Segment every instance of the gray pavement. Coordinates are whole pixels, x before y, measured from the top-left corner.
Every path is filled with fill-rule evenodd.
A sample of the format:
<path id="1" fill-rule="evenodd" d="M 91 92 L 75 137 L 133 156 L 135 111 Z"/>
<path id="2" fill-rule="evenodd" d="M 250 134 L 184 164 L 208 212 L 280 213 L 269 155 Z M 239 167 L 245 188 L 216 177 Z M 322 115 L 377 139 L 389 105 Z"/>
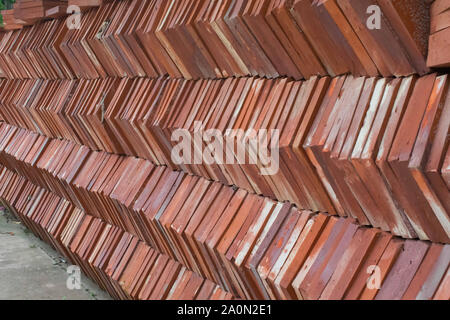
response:
<path id="1" fill-rule="evenodd" d="M 36 237 L 10 214 L 0 207 L 0 300 L 106 300 L 111 299 L 109 295 L 101 289 L 83 274 L 81 276 L 81 289 L 69 290 L 67 284 L 67 279 L 71 275 L 67 273 L 68 264 L 54 249 Z"/>

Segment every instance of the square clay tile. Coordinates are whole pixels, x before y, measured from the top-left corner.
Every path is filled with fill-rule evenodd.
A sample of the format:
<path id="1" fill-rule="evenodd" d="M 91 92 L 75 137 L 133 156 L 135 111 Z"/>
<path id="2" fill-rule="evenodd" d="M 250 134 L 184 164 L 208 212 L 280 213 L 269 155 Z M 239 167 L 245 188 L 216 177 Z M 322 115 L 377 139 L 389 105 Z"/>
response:
<path id="1" fill-rule="evenodd" d="M 432 244 L 409 286 L 402 299 L 409 300 L 430 300 L 437 290 L 440 282 L 445 276 L 446 270 L 450 263 L 450 249 L 449 245 Z"/>
<path id="2" fill-rule="evenodd" d="M 421 264 L 430 246 L 428 243 L 420 241 L 406 240 L 404 244 L 403 250 L 399 255 L 395 263 L 384 280 L 381 288 L 375 298 L 378 300 L 392 299 L 398 300 L 402 298 L 409 286 Z"/>
<path id="3" fill-rule="evenodd" d="M 433 295 L 433 300 L 448 300 L 449 298 L 448 289 L 449 291 L 450 285 L 450 272 L 448 269 L 447 272 L 444 277 L 440 284 L 438 289 L 434 296 Z"/>
<path id="4" fill-rule="evenodd" d="M 422 192 L 415 182 L 413 173 L 407 168 L 413 151 L 417 135 L 421 129 L 421 123 L 429 104 L 429 99 L 433 91 L 435 81 L 442 81 L 442 79 L 436 79 L 436 74 L 421 77 L 417 82 L 395 139 L 389 157 L 389 164 L 392 169 L 398 175 L 398 181 L 401 185 L 401 190 L 393 190 L 400 193 L 397 197 L 408 217 L 411 221 L 420 239 L 430 239 L 445 242 L 448 236 L 439 221 Z M 387 177 L 388 181 L 393 180 L 393 178 Z M 423 221 L 426 217 L 427 222 Z"/>

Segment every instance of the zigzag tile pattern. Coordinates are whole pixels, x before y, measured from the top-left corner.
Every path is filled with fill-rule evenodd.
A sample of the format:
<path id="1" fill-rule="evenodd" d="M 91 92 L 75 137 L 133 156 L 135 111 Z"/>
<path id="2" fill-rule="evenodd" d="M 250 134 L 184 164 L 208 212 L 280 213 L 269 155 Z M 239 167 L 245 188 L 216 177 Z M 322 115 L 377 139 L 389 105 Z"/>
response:
<path id="1" fill-rule="evenodd" d="M 96 150 L 139 157 L 161 165 L 228 185 L 235 185 L 248 191 L 282 201 L 287 200 L 302 208 L 356 218 L 361 225 L 370 225 L 403 237 L 449 243 L 450 227 L 450 199 L 448 173 L 450 106 L 449 81 L 447 75 L 431 74 L 420 78 L 384 79 L 347 76 L 332 78 L 313 78 L 306 81 L 248 78 L 217 80 L 180 80 L 165 78 L 154 79 L 58 80 L 0 80 L 1 107 L 0 116 L 7 122 L 53 138 L 63 138 Z M 232 153 L 236 164 L 174 164 L 172 154 L 181 140 L 173 137 L 178 129 L 186 129 L 193 136 L 200 131 L 198 122 L 203 124 L 202 130 L 216 129 L 225 137 L 244 144 L 249 141 L 248 130 L 279 129 L 280 165 L 276 175 L 261 176 L 263 165 L 259 160 L 254 165 L 237 162 L 240 149 L 231 149 L 225 142 L 219 143 L 225 154 Z M 193 149 L 192 160 L 203 156 L 210 144 L 203 142 L 203 147 Z M 245 159 L 252 158 L 251 149 L 245 149 Z"/>
<path id="2" fill-rule="evenodd" d="M 134 236 L 117 227 L 113 226 L 78 209 L 67 201 L 29 182 L 22 177 L 4 168 L 0 168 L 0 177 L 3 187 L 0 193 L 0 199 L 28 228 L 67 257 L 72 263 L 81 267 L 84 273 L 94 280 L 114 298 L 125 300 L 137 299 L 142 300 L 226 300 L 233 299 L 232 295 L 224 291 L 212 282 L 190 271 L 166 255 L 161 254 Z"/>
<path id="3" fill-rule="evenodd" d="M 377 229 L 361 227 L 351 219 L 333 217 L 325 214 L 299 210 L 288 203 L 281 203 L 200 178 L 173 171 L 165 167 L 155 167 L 150 162 L 141 159 L 96 152 L 67 141 L 54 140 L 7 125 L 1 125 L 2 143 L 0 150 L 0 164 L 17 172 L 20 176 L 7 169 L 3 170 L 5 185 L 11 185 L 8 179 L 16 178 L 25 187 L 5 188 L 2 197 L 10 203 L 14 193 L 24 202 L 27 186 L 35 191 L 35 204 L 43 203 L 44 209 L 23 211 L 22 216 L 32 215 L 31 219 L 36 224 L 50 225 L 52 215 L 58 215 L 59 210 L 51 210 L 65 204 L 64 208 L 82 214 L 84 207 L 95 208 L 92 218 L 79 224 L 80 237 L 73 238 L 71 248 L 101 245 L 101 231 L 91 233 L 85 230 L 89 224 L 96 231 L 110 224 L 114 230 L 122 230 L 127 237 L 139 240 L 180 263 L 189 270 L 220 285 L 237 297 L 251 299 L 421 299 L 442 298 L 448 283 L 448 266 L 450 259 L 450 246 L 414 240 L 401 240 Z M 370 276 L 367 271 L 370 266 L 379 266 L 382 284 L 379 291 L 365 285 Z M 34 145 L 33 150 L 26 150 L 25 145 Z M 83 237 L 85 246 L 78 245 Z M 20 210 L 20 203 L 12 206 Z M 83 265 L 85 256 L 79 256 Z M 49 200 L 42 201 L 48 194 Z"/>
<path id="4" fill-rule="evenodd" d="M 439 51 L 446 43 L 437 37 L 446 29 L 447 0 L 207 0 L 102 0 L 36 1 L 18 0 L 13 10 L 3 11 L 6 23 L 0 37 L 0 198 L 29 229 L 53 246 L 116 299 L 152 300 L 175 299 L 434 299 L 450 300 L 450 154 L 449 150 L 450 92 L 448 74 L 431 73 L 426 64 L 428 40 L 431 28 L 429 67 L 446 66 Z M 200 162 L 177 164 L 172 156 L 180 141 L 174 138 L 181 128 L 194 137 L 211 128 L 236 144 L 247 144 L 256 130 L 278 131 L 280 137 L 267 136 L 268 142 L 279 142 L 279 169 L 274 175 L 261 174 L 267 164 L 250 149 L 237 150 L 222 142 L 214 146 L 236 160 L 242 155 L 256 162 L 228 164 Z M 82 11 L 79 29 L 68 29 L 75 16 L 65 16 L 66 5 L 79 5 Z M 201 139 L 191 152 L 195 160 L 213 147 Z"/>
<path id="5" fill-rule="evenodd" d="M 155 77 L 167 75 L 173 78 L 201 79 L 253 76 L 273 78 L 284 76 L 301 79 L 317 75 L 339 75 L 349 73 L 356 75 L 406 76 L 415 73 L 423 74 L 428 72 L 425 59 L 429 32 L 429 5 L 421 0 L 400 0 L 393 3 L 388 0 L 222 0 L 218 1 L 200 0 L 126 0 L 122 1 L 104 1 L 104 5 L 88 10 L 81 16 L 80 29 L 69 30 L 64 18 L 36 23 L 30 27 L 3 33 L 0 43 L 0 64 L 1 74 L 9 78 L 34 78 L 57 79 L 120 77 Z M 373 14 L 379 14 L 379 24 L 374 30 L 367 27 Z M 367 11 L 372 6 L 377 6 L 375 11 Z"/>
<path id="6" fill-rule="evenodd" d="M 428 52 L 427 65 L 434 68 L 441 67 L 450 67 L 450 1 L 446 0 L 437 0 L 432 3 L 430 10 L 431 22 L 430 31 L 429 48 Z"/>

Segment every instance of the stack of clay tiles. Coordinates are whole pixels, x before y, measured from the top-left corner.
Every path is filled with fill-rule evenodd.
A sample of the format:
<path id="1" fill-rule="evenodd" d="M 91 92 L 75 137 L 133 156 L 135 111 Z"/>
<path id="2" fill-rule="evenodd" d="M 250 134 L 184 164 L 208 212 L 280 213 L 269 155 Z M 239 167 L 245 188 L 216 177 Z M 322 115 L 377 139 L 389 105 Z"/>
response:
<path id="1" fill-rule="evenodd" d="M 449 140 L 450 114 L 450 79 L 442 68 L 446 62 L 430 63 L 432 49 L 441 59 L 445 54 L 447 1 L 401 0 L 168 0 L 68 1 L 63 6 L 78 5 L 81 9 L 79 28 L 69 29 L 73 16 L 50 19 L 48 15 L 35 18 L 32 25 L 0 33 L 0 199 L 28 228 L 59 251 L 116 299 L 444 299 L 450 299 L 450 163 Z M 211 128 L 235 142 L 249 141 L 248 131 L 265 129 L 279 132 L 279 170 L 270 175 L 262 175 L 263 162 L 176 164 L 171 156 L 178 143 L 172 139 L 178 128 L 195 135 Z M 370 29 L 366 20 L 380 9 L 380 28 Z M 17 8 L 42 5 L 45 1 L 18 1 Z M 235 159 L 239 156 L 225 144 L 218 146 Z M 193 148 L 193 156 L 202 156 L 203 149 Z M 251 150 L 245 150 L 246 159 L 252 158 Z"/>
<path id="2" fill-rule="evenodd" d="M 48 17 L 47 11 L 56 9 L 60 7 L 67 6 L 67 0 L 16 0 L 13 6 L 14 16 L 18 19 L 29 22 L 34 22 Z"/>
<path id="3" fill-rule="evenodd" d="M 427 63 L 429 67 L 450 67 L 450 1 L 446 0 L 435 0 L 431 7 L 431 21 L 428 59 Z"/>
<path id="4" fill-rule="evenodd" d="M 14 16 L 14 10 L 10 9 L 11 10 L 2 10 L 1 13 L 3 20 L 4 27 L 3 25 L 4 30 L 13 30 L 22 28 L 26 23 L 25 21 L 18 19 Z"/>
<path id="5" fill-rule="evenodd" d="M 355 75 L 384 76 L 402 76 L 416 73 L 423 74 L 428 72 L 425 59 L 429 26 L 429 10 L 424 0 L 402 0 L 392 4 L 390 0 L 333 0 L 328 1 L 306 0 L 230 0 L 212 1 L 208 0 L 105 1 L 98 9 L 88 11 L 82 16 L 79 29 L 69 30 L 66 24 L 55 21 L 42 22 L 26 29 L 4 35 L 1 48 L 2 56 L 15 60 L 21 55 L 20 61 L 14 61 L 15 68 L 5 61 L 0 66 L 11 78 L 75 78 L 133 77 L 140 76 L 154 77 L 168 75 L 173 78 L 197 79 L 254 76 L 273 78 L 287 76 L 296 79 L 309 78 L 314 75 L 338 75 L 348 73 Z M 367 8 L 377 3 L 383 15 L 378 29 L 372 31 L 366 27 L 368 15 Z M 83 6 L 91 1 L 68 1 Z"/>

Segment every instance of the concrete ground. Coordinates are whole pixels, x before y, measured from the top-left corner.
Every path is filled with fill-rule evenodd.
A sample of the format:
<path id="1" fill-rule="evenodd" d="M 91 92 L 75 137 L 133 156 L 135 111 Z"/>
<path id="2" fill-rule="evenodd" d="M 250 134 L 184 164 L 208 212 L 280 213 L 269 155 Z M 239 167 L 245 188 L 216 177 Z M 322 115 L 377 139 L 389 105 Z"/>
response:
<path id="1" fill-rule="evenodd" d="M 54 249 L 36 237 L 9 213 L 0 208 L 0 300 L 109 300 L 111 297 L 83 274 L 81 276 L 81 290 L 68 290 L 67 281 L 70 275 L 67 271 L 68 265 L 63 257 L 58 254 Z"/>

